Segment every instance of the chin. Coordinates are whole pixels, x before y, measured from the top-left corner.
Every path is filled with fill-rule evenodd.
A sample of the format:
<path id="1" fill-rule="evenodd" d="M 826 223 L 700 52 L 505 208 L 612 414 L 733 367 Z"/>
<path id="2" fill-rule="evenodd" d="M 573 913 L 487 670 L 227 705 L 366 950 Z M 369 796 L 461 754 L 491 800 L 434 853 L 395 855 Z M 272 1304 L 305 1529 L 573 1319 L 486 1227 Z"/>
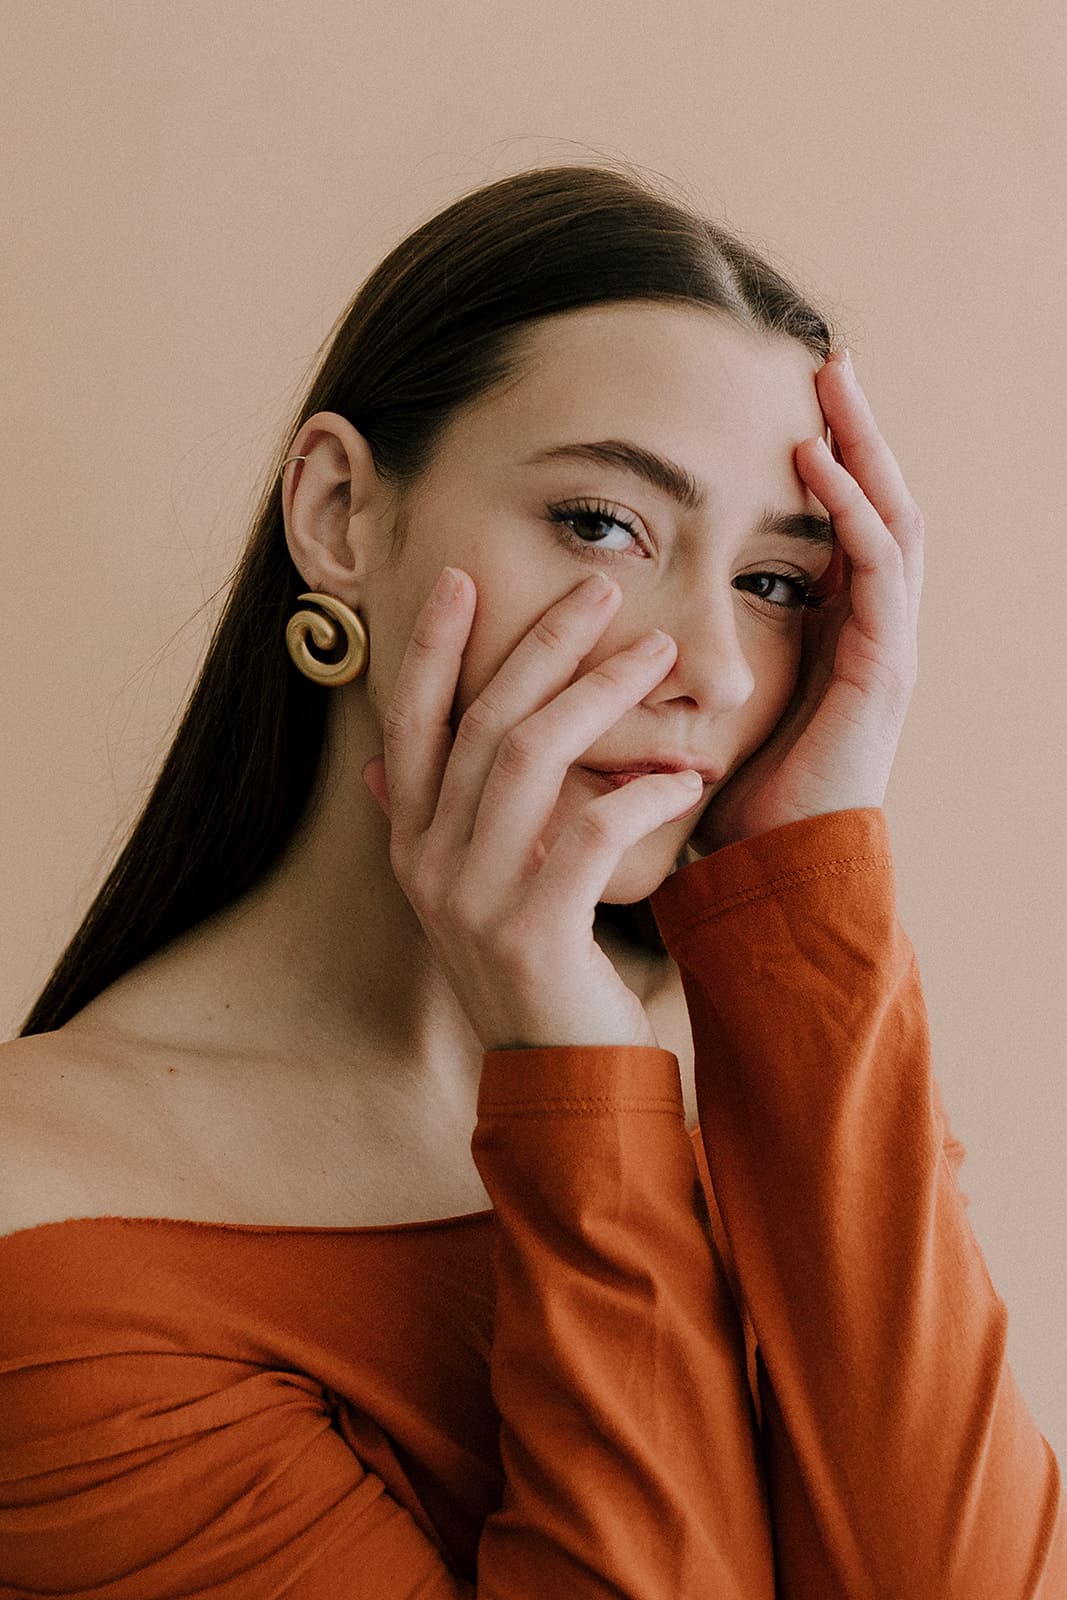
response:
<path id="1" fill-rule="evenodd" d="M 619 863 L 601 894 L 600 903 L 615 905 L 630 905 L 647 899 L 678 866 L 688 864 L 689 857 L 685 843 L 680 844 L 674 853 L 668 854 L 662 845 L 650 838 L 640 842 Z"/>
<path id="2" fill-rule="evenodd" d="M 638 841 L 622 858 L 605 886 L 598 903 L 613 905 L 632 905 L 646 900 L 678 866 L 688 864 L 687 839 L 694 829 L 700 813 L 695 813 L 685 820 L 691 825 L 679 840 L 677 833 L 677 824 L 668 822 Z M 542 843 L 550 851 L 567 816 L 567 805 L 561 802 L 541 834 Z"/>

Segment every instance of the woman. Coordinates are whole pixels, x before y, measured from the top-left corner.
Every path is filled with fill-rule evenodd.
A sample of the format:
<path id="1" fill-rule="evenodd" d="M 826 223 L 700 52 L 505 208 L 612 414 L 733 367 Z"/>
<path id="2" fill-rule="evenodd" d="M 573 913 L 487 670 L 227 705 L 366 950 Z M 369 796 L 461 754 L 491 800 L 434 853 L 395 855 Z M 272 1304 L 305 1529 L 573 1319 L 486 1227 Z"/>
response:
<path id="1" fill-rule="evenodd" d="M 353 300 L 274 465 L 248 549 L 171 752 L 127 847 L 6 1055 L 3 1100 L 0 1583 L 3 1594 L 393 1600 L 435 1597 L 1060 1597 L 1067 1550 L 1057 1460 L 1028 1413 L 1005 1359 L 1006 1321 L 955 1183 L 960 1159 L 931 1070 L 919 975 L 896 913 L 883 798 L 915 674 L 923 522 L 821 313 L 753 250 L 628 172 L 567 167 L 521 173 L 462 198 L 399 245 Z"/>

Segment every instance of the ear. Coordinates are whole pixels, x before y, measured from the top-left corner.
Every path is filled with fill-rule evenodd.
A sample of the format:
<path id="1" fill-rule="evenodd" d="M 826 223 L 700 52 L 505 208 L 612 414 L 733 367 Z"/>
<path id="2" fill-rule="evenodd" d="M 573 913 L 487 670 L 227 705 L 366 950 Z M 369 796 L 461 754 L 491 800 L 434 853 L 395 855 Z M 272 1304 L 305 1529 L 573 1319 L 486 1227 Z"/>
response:
<path id="1" fill-rule="evenodd" d="M 380 513 L 378 481 L 369 444 L 344 416 L 323 410 L 304 422 L 288 454 L 306 457 L 288 467 L 283 478 L 282 501 L 285 535 L 291 559 L 309 589 L 335 594 L 350 601 L 359 577 L 378 558 L 375 530 Z"/>

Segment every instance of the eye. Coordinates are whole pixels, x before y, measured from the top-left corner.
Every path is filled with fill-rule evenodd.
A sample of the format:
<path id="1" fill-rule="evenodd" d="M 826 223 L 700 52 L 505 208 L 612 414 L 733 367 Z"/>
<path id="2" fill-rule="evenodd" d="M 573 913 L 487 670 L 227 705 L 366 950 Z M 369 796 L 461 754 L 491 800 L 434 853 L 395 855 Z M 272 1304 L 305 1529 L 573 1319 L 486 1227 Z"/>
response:
<path id="1" fill-rule="evenodd" d="M 585 560 L 614 559 L 636 552 L 633 544 L 648 557 L 653 553 L 631 521 L 616 508 L 599 501 L 587 501 L 566 505 L 545 505 L 548 520 L 558 525 L 561 541 Z M 815 580 L 802 573 L 770 571 L 741 574 L 735 581 L 735 586 L 750 592 L 765 612 L 781 616 L 785 612 L 819 608 L 830 597 Z M 595 537 L 595 528 L 610 525 L 621 532 L 620 536 L 631 541 L 630 549 L 609 545 L 604 537 Z M 582 527 L 594 530 L 593 536 L 586 537 L 577 530 Z"/>
<path id="2" fill-rule="evenodd" d="M 749 590 L 760 601 L 773 610 L 816 609 L 824 604 L 829 597 L 808 575 L 792 573 L 787 574 L 772 571 L 741 574 L 734 582 L 736 587 L 747 589 L 749 585 L 767 585 L 766 589 L 754 587 Z M 785 598 L 771 598 L 776 590 Z"/>
<path id="3" fill-rule="evenodd" d="M 583 559 L 598 559 L 601 551 L 608 559 L 631 553 L 631 549 L 609 546 L 603 538 L 585 537 L 575 530 L 579 527 L 595 528 L 597 524 L 611 524 L 639 546 L 647 555 L 651 554 L 647 543 L 643 540 L 630 520 L 617 514 L 617 508 L 612 508 L 600 502 L 583 502 L 568 506 L 547 505 L 545 509 L 549 520 L 559 526 L 559 537 Z"/>

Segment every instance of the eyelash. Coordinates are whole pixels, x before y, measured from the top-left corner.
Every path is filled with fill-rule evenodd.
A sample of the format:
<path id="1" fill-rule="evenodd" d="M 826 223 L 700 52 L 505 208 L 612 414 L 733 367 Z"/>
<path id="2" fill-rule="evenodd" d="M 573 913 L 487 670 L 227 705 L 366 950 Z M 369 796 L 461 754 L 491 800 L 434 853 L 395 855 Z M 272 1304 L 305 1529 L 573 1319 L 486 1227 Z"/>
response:
<path id="1" fill-rule="evenodd" d="M 570 506 L 547 505 L 545 509 L 550 521 L 558 525 L 563 542 L 576 551 L 580 559 L 591 560 L 613 559 L 625 556 L 624 551 L 606 551 L 602 555 L 596 542 L 583 539 L 566 525 L 583 519 L 613 523 L 628 532 L 647 551 L 647 545 L 630 521 L 600 502 L 584 502 Z M 773 611 L 800 609 L 818 609 L 830 596 L 807 576 L 770 570 L 761 573 L 742 574 L 748 578 L 771 577 L 791 588 L 796 598 L 794 605 L 785 605 L 754 593 L 754 598 Z"/>

